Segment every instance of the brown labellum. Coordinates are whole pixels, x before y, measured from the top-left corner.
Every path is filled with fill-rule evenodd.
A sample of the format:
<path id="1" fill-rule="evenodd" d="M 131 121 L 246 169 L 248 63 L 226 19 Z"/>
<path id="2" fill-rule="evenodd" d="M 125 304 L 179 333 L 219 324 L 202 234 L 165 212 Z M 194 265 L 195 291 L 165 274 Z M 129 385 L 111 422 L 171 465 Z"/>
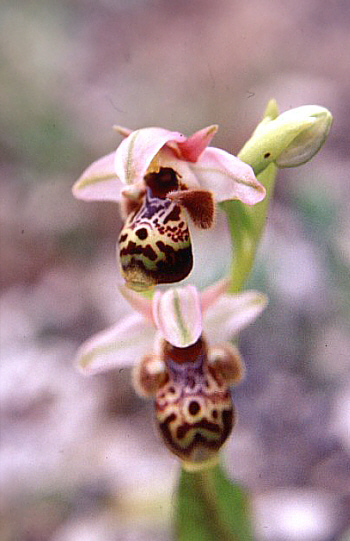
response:
<path id="1" fill-rule="evenodd" d="M 197 465 L 212 461 L 230 434 L 235 420 L 235 412 L 231 392 L 224 378 L 221 373 L 208 365 L 207 346 L 201 336 L 195 344 L 186 348 L 177 348 L 164 341 L 162 357 L 168 373 L 168 380 L 157 392 L 155 398 L 155 410 L 157 425 L 164 441 L 168 448 L 184 462 Z"/>
<path id="2" fill-rule="evenodd" d="M 193 258 L 190 237 L 184 210 L 180 206 L 169 199 L 152 196 L 151 190 L 149 187 L 140 209 L 129 215 L 119 236 L 119 257 L 122 273 L 129 287 L 136 290 L 144 290 L 158 284 L 171 283 L 177 282 L 185 278 L 191 271 L 193 264 Z"/>
<path id="3" fill-rule="evenodd" d="M 230 434 L 235 423 L 235 410 L 231 392 L 229 388 L 229 383 L 237 383 L 244 373 L 243 363 L 236 348 L 229 344 L 208 349 L 205 341 L 202 336 L 195 343 L 185 348 L 178 348 L 163 340 L 159 356 L 151 355 L 143 356 L 134 371 L 134 382 L 137 392 L 142 396 L 154 396 L 155 413 L 156 423 L 162 438 L 169 450 L 181 459 L 189 469 L 197 469 L 215 461 L 218 453 Z"/>

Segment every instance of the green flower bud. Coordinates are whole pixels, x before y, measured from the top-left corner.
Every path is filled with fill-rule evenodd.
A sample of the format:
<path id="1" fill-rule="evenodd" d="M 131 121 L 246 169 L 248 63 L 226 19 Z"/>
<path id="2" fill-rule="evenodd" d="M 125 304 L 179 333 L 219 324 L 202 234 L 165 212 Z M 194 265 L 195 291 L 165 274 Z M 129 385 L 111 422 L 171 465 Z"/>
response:
<path id="1" fill-rule="evenodd" d="M 263 120 L 257 127 L 252 136 L 244 146 L 237 157 L 251 165 L 254 170 L 255 174 L 260 174 L 272 161 L 279 167 L 291 167 L 303 164 L 308 161 L 316 154 L 323 144 L 329 132 L 332 122 L 332 115 L 326 108 L 315 105 L 308 105 L 295 108 L 278 115 L 277 107 L 275 101 L 271 99 L 265 112 Z"/>

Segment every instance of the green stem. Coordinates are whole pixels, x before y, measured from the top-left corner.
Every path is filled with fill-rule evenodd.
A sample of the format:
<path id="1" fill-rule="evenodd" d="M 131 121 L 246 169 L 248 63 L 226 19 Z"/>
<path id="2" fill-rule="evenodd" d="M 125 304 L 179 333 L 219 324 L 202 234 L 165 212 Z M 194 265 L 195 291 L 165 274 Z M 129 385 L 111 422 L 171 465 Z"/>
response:
<path id="1" fill-rule="evenodd" d="M 193 475 L 193 484 L 195 485 L 197 494 L 200 499 L 203 506 L 207 512 L 208 522 L 210 523 L 213 533 L 213 537 L 221 541 L 237 541 L 236 537 L 230 529 L 228 525 L 222 520 L 222 513 L 219 512 L 218 503 L 215 493 L 214 483 L 212 478 L 213 474 L 213 469 L 196 472 Z"/>
<path id="2" fill-rule="evenodd" d="M 221 208 L 225 211 L 234 246 L 234 256 L 232 274 L 232 281 L 228 291 L 230 293 L 237 293 L 242 290 L 251 270 L 261 236 L 273 193 L 275 176 L 275 166 L 271 163 L 257 178 L 266 189 L 266 196 L 263 201 L 252 207 L 245 205 L 239 201 L 228 201 L 221 204 Z"/>
<path id="3" fill-rule="evenodd" d="M 249 506 L 246 494 L 238 485 L 231 482 L 225 475 L 220 465 L 219 464 L 207 470 L 191 472 L 182 469 L 177 492 L 178 496 L 176 510 L 176 540 L 181 541 L 253 541 L 249 516 Z"/>
<path id="4" fill-rule="evenodd" d="M 238 154 L 238 158 L 251 166 L 259 180 L 266 190 L 266 196 L 263 201 L 252 207 L 245 205 L 239 201 L 226 201 L 221 204 L 221 208 L 225 211 L 234 246 L 234 254 L 232 274 L 232 281 L 228 292 L 233 294 L 241 291 L 249 275 L 254 260 L 273 193 L 276 168 L 272 160 L 272 153 L 268 151 L 269 160 L 265 152 L 271 144 L 270 140 L 265 150 L 261 146 L 263 141 L 258 135 L 265 125 L 278 117 L 278 108 L 275 100 L 270 100 L 264 112 L 262 120 L 251 137 Z"/>

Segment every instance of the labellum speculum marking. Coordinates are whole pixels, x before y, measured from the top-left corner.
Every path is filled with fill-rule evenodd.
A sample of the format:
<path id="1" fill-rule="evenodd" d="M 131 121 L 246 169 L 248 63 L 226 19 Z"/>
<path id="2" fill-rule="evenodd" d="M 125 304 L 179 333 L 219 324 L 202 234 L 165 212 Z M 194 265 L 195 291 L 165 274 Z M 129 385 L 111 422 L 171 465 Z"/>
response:
<path id="1" fill-rule="evenodd" d="M 143 359 L 136 375 L 136 384 L 142 393 L 155 396 L 155 415 L 158 428 L 163 439 L 169 450 L 186 463 L 199 464 L 213 460 L 231 432 L 235 419 L 234 406 L 230 389 L 224 378 L 216 367 L 208 362 L 207 347 L 204 340 L 201 336 L 194 345 L 184 348 L 177 348 L 164 340 L 162 353 L 163 369 L 162 374 L 155 369 L 157 361 L 148 357 Z"/>
<path id="2" fill-rule="evenodd" d="M 161 168 L 159 172 L 146 175 L 144 180 L 147 187 L 146 194 L 140 207 L 129 215 L 119 236 L 119 255 L 122 272 L 128 286 L 136 290 L 142 290 L 147 289 L 157 284 L 173 283 L 184 279 L 191 271 L 193 264 L 193 258 L 190 237 L 184 208 L 167 197 L 168 193 L 180 189 L 176 173 L 171 168 Z"/>

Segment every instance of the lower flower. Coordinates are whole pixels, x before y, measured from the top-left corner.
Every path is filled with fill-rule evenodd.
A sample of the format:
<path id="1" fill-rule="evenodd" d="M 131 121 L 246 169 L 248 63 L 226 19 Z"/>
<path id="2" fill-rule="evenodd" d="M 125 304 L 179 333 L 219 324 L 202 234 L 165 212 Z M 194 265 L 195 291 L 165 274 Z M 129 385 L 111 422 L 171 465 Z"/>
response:
<path id="1" fill-rule="evenodd" d="M 219 451 L 231 433 L 235 420 L 235 411 L 230 386 L 238 383 L 244 375 L 244 365 L 237 348 L 227 341 L 258 316 L 267 303 L 266 296 L 254 291 L 247 291 L 239 295 L 228 295 L 224 293 L 228 282 L 224 280 L 199 293 L 194 286 L 172 288 L 163 293 L 158 290 L 150 301 L 124 286 L 120 287 L 123 295 L 138 312 L 123 319 L 116 325 L 97 335 L 81 346 L 77 356 L 78 367 L 87 375 L 128 364 L 135 364 L 133 375 L 135 389 L 141 396 L 153 398 L 156 423 L 163 440 L 170 451 L 179 458 L 187 469 L 206 468 L 217 460 Z M 201 314 L 205 314 L 203 327 Z"/>

